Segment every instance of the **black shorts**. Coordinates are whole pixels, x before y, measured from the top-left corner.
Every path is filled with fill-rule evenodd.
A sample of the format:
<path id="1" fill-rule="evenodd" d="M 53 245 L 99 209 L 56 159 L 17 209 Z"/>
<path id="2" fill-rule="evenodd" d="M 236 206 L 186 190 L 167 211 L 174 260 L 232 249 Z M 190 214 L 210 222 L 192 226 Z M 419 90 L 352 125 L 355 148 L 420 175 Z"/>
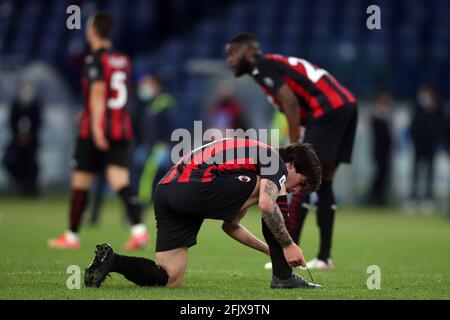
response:
<path id="1" fill-rule="evenodd" d="M 321 163 L 332 164 L 347 163 L 351 162 L 354 140 L 356 132 L 358 111 L 356 105 L 348 105 L 332 111 L 317 119 L 313 120 L 305 125 L 305 131 L 304 142 L 311 144 L 316 152 Z"/>
<path id="2" fill-rule="evenodd" d="M 204 183 L 199 182 L 173 183 L 156 186 L 154 205 L 157 231 L 156 252 L 161 252 L 183 247 L 191 247 L 197 243 L 197 235 L 204 219 L 213 219 L 231 221 L 238 213 L 255 188 L 258 176 L 253 172 L 242 172 L 240 173 L 231 173 L 218 176 L 212 182 Z"/>
<path id="3" fill-rule="evenodd" d="M 84 139 L 78 138 L 72 162 L 72 169 L 74 170 L 92 172 L 97 172 L 104 169 L 106 165 L 115 165 L 123 167 L 128 167 L 129 161 L 129 141 L 109 142 L 110 146 L 108 151 L 104 152 L 96 148 L 92 139 Z"/>

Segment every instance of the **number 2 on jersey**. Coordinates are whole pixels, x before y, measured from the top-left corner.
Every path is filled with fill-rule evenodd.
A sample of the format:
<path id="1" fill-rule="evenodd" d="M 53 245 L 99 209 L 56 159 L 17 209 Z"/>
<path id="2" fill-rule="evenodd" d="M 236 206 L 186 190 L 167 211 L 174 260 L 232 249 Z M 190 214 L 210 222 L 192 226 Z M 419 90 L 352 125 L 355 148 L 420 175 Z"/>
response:
<path id="1" fill-rule="evenodd" d="M 107 104 L 110 109 L 120 109 L 124 107 L 127 101 L 128 95 L 126 81 L 126 73 L 122 71 L 113 71 L 111 78 L 111 90 L 117 91 L 115 96 L 108 99 Z"/>
<path id="2" fill-rule="evenodd" d="M 301 59 L 294 57 L 289 57 L 288 60 L 289 64 L 295 66 L 299 64 L 302 64 L 305 69 L 307 77 L 314 83 L 316 83 L 323 76 L 328 73 L 325 69 L 317 68 L 307 61 L 303 59 Z"/>

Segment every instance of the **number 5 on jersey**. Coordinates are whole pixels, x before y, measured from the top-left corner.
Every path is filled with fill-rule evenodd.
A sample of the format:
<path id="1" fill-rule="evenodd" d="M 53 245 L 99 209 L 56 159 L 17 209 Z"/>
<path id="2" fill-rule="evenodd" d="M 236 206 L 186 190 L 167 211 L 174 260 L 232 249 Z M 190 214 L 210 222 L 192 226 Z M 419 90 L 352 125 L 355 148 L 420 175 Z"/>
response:
<path id="1" fill-rule="evenodd" d="M 126 81 L 126 73 L 122 71 L 114 71 L 111 76 L 110 89 L 116 92 L 114 96 L 108 99 L 107 104 L 108 108 L 113 109 L 121 109 L 126 105 L 128 96 Z"/>

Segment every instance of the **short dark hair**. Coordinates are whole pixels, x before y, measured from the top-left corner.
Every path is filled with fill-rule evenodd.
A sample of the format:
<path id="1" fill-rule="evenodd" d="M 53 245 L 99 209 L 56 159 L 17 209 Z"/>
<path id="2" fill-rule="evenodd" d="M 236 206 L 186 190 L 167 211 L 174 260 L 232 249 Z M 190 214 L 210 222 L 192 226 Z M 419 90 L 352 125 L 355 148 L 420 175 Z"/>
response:
<path id="1" fill-rule="evenodd" d="M 253 34 L 247 33 L 239 33 L 231 39 L 228 43 L 230 44 L 234 44 L 234 43 L 242 45 L 247 45 L 257 50 L 258 51 L 260 51 L 260 45 L 258 39 Z"/>
<path id="2" fill-rule="evenodd" d="M 105 12 L 96 12 L 92 17 L 92 23 L 94 28 L 99 36 L 103 39 L 109 39 L 112 33 L 114 25 L 114 22 L 112 17 L 109 13 Z"/>
<path id="3" fill-rule="evenodd" d="M 301 173 L 302 175 L 306 176 L 307 180 L 305 185 L 304 190 L 309 193 L 313 192 L 319 189 L 321 182 L 321 178 L 322 174 L 320 161 L 318 157 L 311 144 L 305 143 L 295 143 L 285 147 L 281 147 L 278 151 L 280 155 L 284 162 L 288 163 L 289 162 L 293 163 L 297 173 Z"/>

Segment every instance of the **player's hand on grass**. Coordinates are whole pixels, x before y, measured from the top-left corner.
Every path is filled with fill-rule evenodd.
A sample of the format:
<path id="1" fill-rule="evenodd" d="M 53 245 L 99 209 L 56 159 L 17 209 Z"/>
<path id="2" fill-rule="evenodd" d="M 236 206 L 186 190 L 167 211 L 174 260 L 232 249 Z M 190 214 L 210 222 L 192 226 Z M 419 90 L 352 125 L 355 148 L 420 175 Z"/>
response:
<path id="1" fill-rule="evenodd" d="M 283 249 L 284 255 L 289 266 L 293 268 L 296 267 L 301 266 L 306 267 L 306 263 L 302 251 L 299 246 L 294 243 L 292 243 L 292 244 L 284 248 Z"/>
<path id="2" fill-rule="evenodd" d="M 100 128 L 93 128 L 93 134 L 94 142 L 97 148 L 103 151 L 107 151 L 109 149 L 109 145 L 108 141 L 105 136 L 103 130 Z"/>

